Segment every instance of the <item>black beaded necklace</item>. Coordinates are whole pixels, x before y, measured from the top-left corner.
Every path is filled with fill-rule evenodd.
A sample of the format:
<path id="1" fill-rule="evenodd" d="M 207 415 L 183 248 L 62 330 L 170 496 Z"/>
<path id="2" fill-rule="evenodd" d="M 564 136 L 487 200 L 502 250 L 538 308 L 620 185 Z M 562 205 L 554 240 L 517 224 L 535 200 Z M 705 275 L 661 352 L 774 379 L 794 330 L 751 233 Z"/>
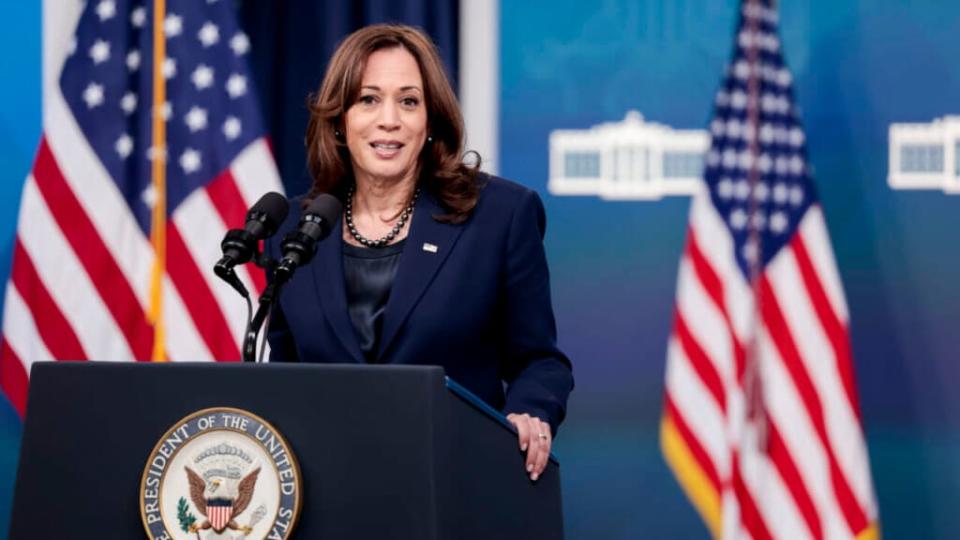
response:
<path id="1" fill-rule="evenodd" d="M 345 219 L 347 227 L 351 235 L 363 246 L 374 248 L 381 248 L 389 244 L 400 232 L 412 213 L 417 199 L 420 192 L 420 188 L 416 189 L 408 205 L 401 213 L 398 221 L 388 234 L 378 239 L 374 240 L 367 239 L 359 233 L 353 222 L 352 215 L 352 203 L 355 187 L 351 186 L 348 191 L 345 208 Z"/>

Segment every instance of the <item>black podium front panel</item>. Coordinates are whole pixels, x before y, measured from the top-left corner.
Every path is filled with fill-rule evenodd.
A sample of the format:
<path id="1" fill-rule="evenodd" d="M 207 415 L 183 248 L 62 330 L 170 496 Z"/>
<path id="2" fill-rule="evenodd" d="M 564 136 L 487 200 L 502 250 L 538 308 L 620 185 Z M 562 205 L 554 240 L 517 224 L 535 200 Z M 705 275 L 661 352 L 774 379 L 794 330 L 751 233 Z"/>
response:
<path id="1" fill-rule="evenodd" d="M 266 419 L 286 438 L 298 460 L 303 478 L 303 506 L 294 538 L 320 539 L 405 538 L 562 538 L 558 467 L 553 461 L 538 483 L 527 480 L 514 433 L 480 408 L 446 390 L 442 368 L 415 366 L 183 364 L 120 364 L 102 363 L 47 363 L 34 365 L 9 538 L 143 538 L 138 501 L 139 482 L 149 453 L 165 431 L 186 415 L 210 407 L 237 407 Z M 541 516 L 544 520 L 532 523 L 529 516 Z"/>

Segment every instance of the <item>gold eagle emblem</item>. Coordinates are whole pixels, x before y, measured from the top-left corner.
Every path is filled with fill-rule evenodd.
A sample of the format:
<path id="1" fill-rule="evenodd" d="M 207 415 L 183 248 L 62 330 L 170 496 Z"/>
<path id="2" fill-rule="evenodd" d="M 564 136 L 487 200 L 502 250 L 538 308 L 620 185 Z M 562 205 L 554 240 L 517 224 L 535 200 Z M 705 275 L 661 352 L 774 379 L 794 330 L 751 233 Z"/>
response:
<path id="1" fill-rule="evenodd" d="M 251 527 L 238 525 L 234 518 L 242 513 L 249 505 L 252 499 L 260 467 L 256 468 L 239 482 L 234 490 L 218 481 L 207 482 L 197 473 L 190 468 L 185 466 L 190 488 L 190 497 L 197 510 L 207 518 L 203 523 L 190 525 L 190 532 L 211 529 L 218 534 L 227 529 L 240 531 L 246 534 L 251 532 Z M 216 515 L 211 515 L 214 510 L 214 506 L 218 507 Z"/>

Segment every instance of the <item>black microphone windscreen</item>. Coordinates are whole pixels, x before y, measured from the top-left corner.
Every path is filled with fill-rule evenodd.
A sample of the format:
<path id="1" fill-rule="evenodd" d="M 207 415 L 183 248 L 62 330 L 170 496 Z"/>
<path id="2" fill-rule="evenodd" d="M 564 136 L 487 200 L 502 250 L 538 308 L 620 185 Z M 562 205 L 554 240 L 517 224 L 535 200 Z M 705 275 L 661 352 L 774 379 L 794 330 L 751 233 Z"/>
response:
<path id="1" fill-rule="evenodd" d="M 286 219 L 289 211 L 289 204 L 286 198 L 282 194 L 274 192 L 268 192 L 261 197 L 250 209 L 247 215 L 249 220 L 252 215 L 256 213 L 262 213 L 264 216 L 264 225 L 268 231 L 275 231 L 278 226 Z"/>
<path id="2" fill-rule="evenodd" d="M 305 215 L 310 214 L 316 215 L 328 223 L 336 223 L 340 216 L 342 208 L 342 205 L 337 198 L 329 194 L 320 194 L 310 203 L 304 212 Z"/>

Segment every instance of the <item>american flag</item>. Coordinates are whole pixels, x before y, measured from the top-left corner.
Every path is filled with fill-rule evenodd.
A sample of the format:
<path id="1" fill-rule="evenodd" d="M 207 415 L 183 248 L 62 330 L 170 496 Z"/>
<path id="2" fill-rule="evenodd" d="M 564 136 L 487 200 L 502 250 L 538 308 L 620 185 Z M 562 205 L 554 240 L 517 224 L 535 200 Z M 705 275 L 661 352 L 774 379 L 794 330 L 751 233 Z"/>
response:
<path id="1" fill-rule="evenodd" d="M 661 443 L 666 460 L 715 538 L 876 538 L 878 514 L 858 407 L 848 329 L 849 314 L 806 154 L 805 137 L 793 96 L 791 75 L 784 63 L 777 30 L 778 14 L 769 1 L 743 1 L 736 33 L 735 51 L 716 99 L 705 169 L 705 189 L 694 197 L 690 210 L 687 243 L 680 264 L 673 331 L 669 341 Z"/>
<path id="2" fill-rule="evenodd" d="M 250 42 L 238 26 L 232 2 L 220 0 L 86 1 L 48 0 L 44 13 L 44 128 L 35 162 L 23 190 L 10 280 L 7 284 L 0 355 L 0 386 L 17 409 L 24 412 L 31 363 L 50 360 L 238 360 L 246 313 L 244 302 L 210 271 L 220 255 L 219 242 L 227 228 L 242 227 L 246 208 L 267 191 L 281 189 L 278 172 L 267 144 L 247 63 Z M 238 273 L 251 292 L 263 289 L 263 275 L 242 269 Z M 152 110 L 164 121 L 153 122 Z"/>

